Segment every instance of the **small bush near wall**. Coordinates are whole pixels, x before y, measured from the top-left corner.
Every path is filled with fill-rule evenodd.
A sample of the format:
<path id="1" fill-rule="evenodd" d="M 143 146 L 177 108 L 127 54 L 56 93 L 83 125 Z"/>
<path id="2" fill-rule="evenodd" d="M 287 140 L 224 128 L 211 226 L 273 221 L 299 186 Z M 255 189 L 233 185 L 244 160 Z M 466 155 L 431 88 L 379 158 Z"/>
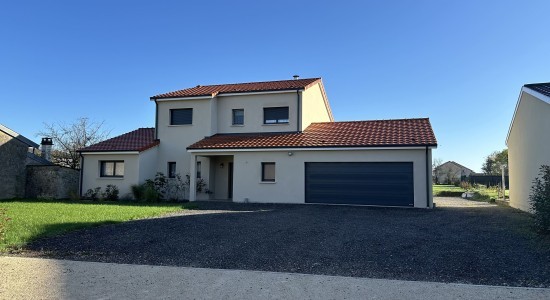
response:
<path id="1" fill-rule="evenodd" d="M 94 189 L 88 189 L 85 193 L 83 197 L 83 198 L 87 200 L 91 200 L 95 201 L 99 200 L 99 199 L 101 195 L 101 187 L 97 187 Z"/>
<path id="2" fill-rule="evenodd" d="M 109 185 L 106 186 L 105 190 L 102 194 L 102 198 L 105 200 L 112 201 L 117 201 L 119 198 L 119 191 L 117 186 L 109 184 Z"/>
<path id="3" fill-rule="evenodd" d="M 534 180 L 529 199 L 532 209 L 534 213 L 535 224 L 539 230 L 543 231 L 550 232 L 550 166 L 544 165 L 540 167 L 539 177 Z"/>

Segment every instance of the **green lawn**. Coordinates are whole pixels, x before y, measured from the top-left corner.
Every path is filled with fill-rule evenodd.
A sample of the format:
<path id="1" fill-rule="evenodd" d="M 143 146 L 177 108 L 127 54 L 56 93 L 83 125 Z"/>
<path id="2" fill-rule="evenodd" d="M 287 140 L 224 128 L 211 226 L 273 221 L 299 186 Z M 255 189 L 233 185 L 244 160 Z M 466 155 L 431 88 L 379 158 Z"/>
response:
<path id="1" fill-rule="evenodd" d="M 433 184 L 433 192 L 434 196 L 438 196 L 447 193 L 456 193 L 456 195 L 452 195 L 458 197 L 460 193 L 467 191 L 461 187 L 457 187 L 453 185 L 439 185 Z M 494 187 L 486 188 L 484 187 L 479 188 L 471 189 L 471 191 L 480 193 L 480 200 L 487 199 L 487 200 L 492 198 L 499 199 L 497 189 Z M 505 192 L 506 197 L 510 196 L 508 188 Z"/>
<path id="2" fill-rule="evenodd" d="M 4 240 L 0 242 L 0 252 L 4 252 L 10 249 L 17 249 L 34 239 L 41 237 L 54 235 L 77 229 L 111 223 L 115 223 L 161 215 L 166 213 L 178 211 L 183 209 L 182 204 L 170 203 L 145 203 L 111 202 L 71 201 L 27 200 L 8 200 L 0 202 L 0 208 L 7 208 L 7 217 L 12 219 L 7 224 Z"/>
<path id="3" fill-rule="evenodd" d="M 455 185 L 438 185 L 434 184 L 433 187 L 433 191 L 434 195 L 436 195 L 440 192 L 444 191 L 459 192 L 465 192 L 465 190 L 463 188 L 454 186 Z"/>

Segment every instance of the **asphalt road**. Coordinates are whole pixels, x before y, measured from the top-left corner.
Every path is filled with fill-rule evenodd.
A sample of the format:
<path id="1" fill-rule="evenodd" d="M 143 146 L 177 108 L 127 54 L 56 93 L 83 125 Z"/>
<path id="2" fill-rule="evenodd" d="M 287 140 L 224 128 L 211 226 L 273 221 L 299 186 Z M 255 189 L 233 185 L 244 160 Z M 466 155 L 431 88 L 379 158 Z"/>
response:
<path id="1" fill-rule="evenodd" d="M 60 236 L 38 240 L 28 246 L 25 255 L 55 258 L 103 262 L 285 272 L 407 280 L 538 287 L 550 287 L 550 240 L 546 237 L 540 237 L 531 230 L 530 215 L 508 207 L 485 205 L 466 206 L 452 199 L 436 199 L 440 204 L 435 210 L 309 205 L 265 205 L 203 202 L 198 204 L 199 209 L 169 217 L 143 220 L 76 231 Z"/>

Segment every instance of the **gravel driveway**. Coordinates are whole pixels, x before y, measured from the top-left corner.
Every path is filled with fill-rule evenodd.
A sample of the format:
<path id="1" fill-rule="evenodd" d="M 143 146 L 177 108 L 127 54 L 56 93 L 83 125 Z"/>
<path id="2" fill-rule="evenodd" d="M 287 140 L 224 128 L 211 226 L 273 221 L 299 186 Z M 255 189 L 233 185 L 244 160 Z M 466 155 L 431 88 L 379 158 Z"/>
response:
<path id="1" fill-rule="evenodd" d="M 186 211 L 174 216 L 136 221 L 81 230 L 60 236 L 39 240 L 29 245 L 27 255 L 105 262 L 274 271 L 410 280 L 471 283 L 478 284 L 550 287 L 550 238 L 537 236 L 530 230 L 530 215 L 511 208 L 451 198 L 436 198 L 437 209 L 432 210 L 310 205 L 269 205 L 204 202 L 198 203 L 199 209 Z"/>

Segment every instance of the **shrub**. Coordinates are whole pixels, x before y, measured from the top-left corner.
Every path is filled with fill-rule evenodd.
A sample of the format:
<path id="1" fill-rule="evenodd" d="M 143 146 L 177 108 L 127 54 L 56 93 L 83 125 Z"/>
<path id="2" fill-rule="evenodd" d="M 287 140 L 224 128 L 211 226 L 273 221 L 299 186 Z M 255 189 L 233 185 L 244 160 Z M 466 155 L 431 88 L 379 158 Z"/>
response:
<path id="1" fill-rule="evenodd" d="M 196 179 L 196 192 L 204 192 L 209 193 L 211 192 L 206 189 L 207 185 L 207 184 L 205 180 L 201 178 L 197 178 L 199 179 Z M 185 185 L 188 186 L 190 186 L 190 175 L 188 174 L 187 173 L 186 178 Z"/>
<path id="2" fill-rule="evenodd" d="M 119 198 L 119 190 L 117 186 L 109 184 L 109 185 L 106 186 L 105 190 L 102 194 L 102 198 L 105 200 L 112 201 L 117 201 Z"/>
<path id="3" fill-rule="evenodd" d="M 167 183 L 167 179 L 165 175 L 161 172 L 157 172 L 154 178 L 155 179 L 147 179 L 145 183 L 145 186 L 152 189 L 156 191 L 157 195 L 157 200 L 161 200 L 164 199 L 166 192 Z M 151 193 L 150 190 L 149 193 Z"/>
<path id="4" fill-rule="evenodd" d="M 135 185 L 131 185 L 131 188 L 132 194 L 135 200 L 140 201 L 140 200 L 144 200 L 145 186 L 146 185 L 140 184 L 133 184 Z"/>
<path id="5" fill-rule="evenodd" d="M 144 184 L 143 199 L 144 200 L 150 202 L 156 202 L 161 200 L 161 195 L 152 187 L 146 184 Z"/>
<path id="6" fill-rule="evenodd" d="M 101 194 L 101 187 L 97 187 L 94 189 L 88 189 L 84 195 L 84 199 L 96 201 L 98 200 Z"/>
<path id="7" fill-rule="evenodd" d="M 470 190 L 472 189 L 472 185 L 469 182 L 465 181 L 461 181 L 460 183 L 460 187 L 465 190 Z"/>
<path id="8" fill-rule="evenodd" d="M 4 238 L 6 230 L 7 222 L 11 220 L 11 219 L 6 216 L 7 210 L 6 208 L 0 208 L 0 243 Z"/>
<path id="9" fill-rule="evenodd" d="M 494 202 L 494 199 L 490 199 L 492 198 L 486 193 L 481 192 L 477 191 L 475 192 L 474 193 L 472 199 L 474 200 L 481 201 L 485 201 Z"/>
<path id="10" fill-rule="evenodd" d="M 550 166 L 544 165 L 540 167 L 539 177 L 535 178 L 529 197 L 529 201 L 534 214 L 535 225 L 539 230 L 544 231 L 550 231 Z"/>
<path id="11" fill-rule="evenodd" d="M 168 179 L 166 190 L 166 198 L 172 201 L 176 201 L 183 200 L 185 196 L 186 187 L 186 183 L 182 178 L 180 174 L 176 174 L 175 178 L 172 178 Z"/>
<path id="12" fill-rule="evenodd" d="M 440 191 L 436 193 L 436 196 L 447 197 L 461 197 L 461 196 L 463 192 L 461 191 Z"/>

